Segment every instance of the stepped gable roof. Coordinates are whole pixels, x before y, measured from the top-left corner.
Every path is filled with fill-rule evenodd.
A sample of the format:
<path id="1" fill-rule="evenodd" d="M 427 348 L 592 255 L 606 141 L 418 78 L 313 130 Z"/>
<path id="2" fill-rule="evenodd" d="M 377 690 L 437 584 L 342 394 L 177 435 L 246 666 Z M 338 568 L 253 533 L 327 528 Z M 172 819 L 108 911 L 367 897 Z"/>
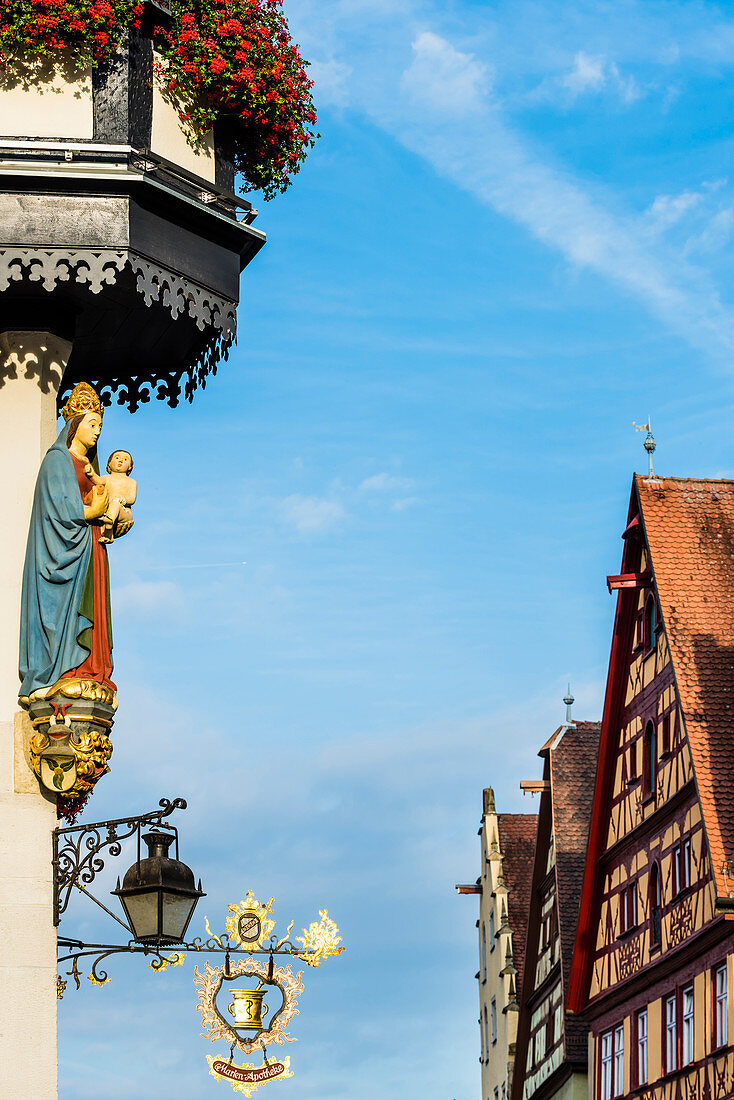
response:
<path id="1" fill-rule="evenodd" d="M 644 479 L 638 475 L 635 479 L 650 558 L 684 718 L 719 898 L 728 894 L 721 861 L 734 859 L 734 802 L 730 796 L 734 781 L 734 481 L 669 478 Z"/>
<path id="2" fill-rule="evenodd" d="M 502 813 L 497 815 L 501 851 L 503 858 L 503 875 L 508 891 L 508 918 L 512 931 L 513 963 L 518 972 L 516 982 L 517 990 L 521 990 L 525 958 L 528 918 L 530 904 L 538 818 L 536 814 L 510 814 Z"/>
<path id="3" fill-rule="evenodd" d="M 567 984 L 576 933 L 588 842 L 589 829 L 593 800 L 601 722 L 578 721 L 564 730 L 561 737 L 549 748 L 549 757 L 554 839 L 555 843 L 557 900 L 563 971 L 564 989 Z"/>

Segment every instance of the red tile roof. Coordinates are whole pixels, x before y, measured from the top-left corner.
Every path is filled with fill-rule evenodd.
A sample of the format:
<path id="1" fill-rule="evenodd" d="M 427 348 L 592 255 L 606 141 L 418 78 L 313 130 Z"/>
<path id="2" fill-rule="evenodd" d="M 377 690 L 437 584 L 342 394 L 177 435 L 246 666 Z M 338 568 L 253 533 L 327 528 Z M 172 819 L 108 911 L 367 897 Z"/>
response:
<path id="1" fill-rule="evenodd" d="M 513 963 L 518 972 L 516 980 L 518 995 L 522 987 L 522 979 L 525 959 L 528 917 L 532 888 L 532 880 L 538 817 L 533 814 L 503 814 L 498 814 L 500 849 L 503 856 L 503 873 L 508 892 L 508 920 L 512 929 Z"/>
<path id="2" fill-rule="evenodd" d="M 636 481 L 651 561 L 686 727 L 718 894 L 727 896 L 721 861 L 734 859 L 734 629 L 734 481 L 661 478 L 650 481 L 637 476 Z"/>

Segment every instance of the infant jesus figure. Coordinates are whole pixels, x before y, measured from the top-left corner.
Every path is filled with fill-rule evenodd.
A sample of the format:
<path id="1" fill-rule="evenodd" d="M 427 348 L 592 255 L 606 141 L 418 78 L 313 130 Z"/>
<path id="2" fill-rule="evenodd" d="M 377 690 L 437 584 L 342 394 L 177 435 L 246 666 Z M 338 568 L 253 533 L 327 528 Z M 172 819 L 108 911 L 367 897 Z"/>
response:
<path id="1" fill-rule="evenodd" d="M 137 481 L 129 476 L 133 468 L 133 459 L 129 452 L 122 450 L 116 450 L 110 455 L 107 465 L 107 474 L 98 476 L 89 463 L 85 468 L 85 473 L 97 488 L 106 487 L 109 497 L 109 505 L 102 519 L 102 530 L 99 541 L 103 543 L 111 543 L 116 536 L 120 537 L 128 532 L 134 523 L 131 508 L 137 496 Z"/>

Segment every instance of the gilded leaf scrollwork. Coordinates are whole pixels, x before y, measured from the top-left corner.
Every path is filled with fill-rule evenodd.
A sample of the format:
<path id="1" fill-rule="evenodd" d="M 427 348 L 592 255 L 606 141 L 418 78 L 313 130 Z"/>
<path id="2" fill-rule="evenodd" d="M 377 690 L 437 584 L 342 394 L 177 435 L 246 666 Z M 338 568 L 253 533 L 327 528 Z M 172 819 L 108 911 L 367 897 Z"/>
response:
<path id="1" fill-rule="evenodd" d="M 319 910 L 320 921 L 312 922 L 307 929 L 303 929 L 304 935 L 300 937 L 296 937 L 296 941 L 302 945 L 303 950 L 297 954 L 299 958 L 311 966 L 318 967 L 322 961 L 330 957 L 336 956 L 345 950 L 344 946 L 338 946 L 342 939 L 338 934 L 338 928 L 334 921 L 328 917 L 328 910 Z"/>

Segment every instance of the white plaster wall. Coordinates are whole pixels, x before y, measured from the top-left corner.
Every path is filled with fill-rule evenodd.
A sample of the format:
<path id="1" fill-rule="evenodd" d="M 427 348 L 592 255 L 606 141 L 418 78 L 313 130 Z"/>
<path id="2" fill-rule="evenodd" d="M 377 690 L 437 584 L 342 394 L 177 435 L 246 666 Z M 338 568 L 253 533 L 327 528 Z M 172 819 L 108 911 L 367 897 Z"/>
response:
<path id="1" fill-rule="evenodd" d="M 510 1094 L 510 1076 L 515 1054 L 510 1052 L 516 1042 L 517 1026 L 517 1012 L 512 1009 L 503 1012 L 509 1001 L 509 977 L 499 974 L 504 968 L 506 951 L 511 942 L 511 931 L 506 931 L 496 937 L 491 951 L 490 911 L 494 909 L 494 927 L 497 934 L 501 926 L 502 903 L 507 901 L 507 892 L 502 876 L 502 858 L 486 858 L 493 852 L 500 853 L 497 812 L 491 811 L 483 815 L 480 833 L 481 841 L 481 874 L 482 892 L 480 900 L 479 933 L 479 983 L 480 1035 L 482 1030 L 485 1007 L 489 1024 L 489 1041 L 481 1071 L 481 1100 L 494 1100 L 496 1088 L 501 1099 L 503 1084 L 507 1100 Z M 497 1014 L 497 1041 L 493 1044 L 491 1040 L 491 998 L 495 999 Z M 482 928 L 483 924 L 487 935 L 486 974 L 482 967 Z"/>
<path id="2" fill-rule="evenodd" d="M 93 138 L 93 118 L 91 69 L 76 71 L 69 65 L 65 71 L 51 68 L 45 61 L 10 66 L 0 77 L 0 137 L 12 137 L 88 139 Z"/>
<path id="3" fill-rule="evenodd" d="M 56 984 L 56 937 L 52 908 L 51 833 L 57 822 L 54 797 L 43 794 L 28 764 L 24 748 L 30 733 L 28 717 L 18 710 L 18 630 L 23 559 L 33 492 L 40 461 L 56 435 L 56 394 L 71 345 L 43 333 L 1 333 L 0 340 L 0 455 L 3 532 L 0 542 L 0 989 L 3 995 L 0 1004 L 0 1095 L 17 1100 L 52 1100 L 57 1097 Z M 49 393 L 44 393 L 38 379 L 28 376 L 42 368 Z"/>
<path id="4" fill-rule="evenodd" d="M 567 1081 L 557 1090 L 552 1095 L 559 1100 L 590 1100 L 589 1082 L 586 1071 L 575 1071 Z"/>
<path id="5" fill-rule="evenodd" d="M 151 145 L 152 152 L 213 183 L 215 178 L 214 140 L 211 131 L 203 140 L 203 147 L 194 149 L 187 142 L 185 125 L 179 118 L 177 109 L 163 97 L 158 80 L 154 81 Z M 161 63 L 160 55 L 156 54 L 156 62 Z"/>

